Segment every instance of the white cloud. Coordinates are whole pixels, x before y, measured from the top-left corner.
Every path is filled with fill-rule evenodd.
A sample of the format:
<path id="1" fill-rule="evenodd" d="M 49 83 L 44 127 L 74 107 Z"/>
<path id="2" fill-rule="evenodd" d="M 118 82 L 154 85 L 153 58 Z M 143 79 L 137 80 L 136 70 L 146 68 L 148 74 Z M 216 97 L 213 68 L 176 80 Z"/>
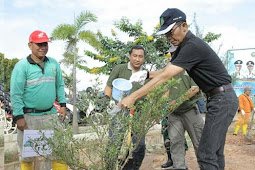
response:
<path id="1" fill-rule="evenodd" d="M 71 8 L 75 8 L 76 4 L 75 1 L 65 0 L 44 0 L 39 2 L 46 7 L 48 7 L 52 9 L 60 9 Z"/>
<path id="2" fill-rule="evenodd" d="M 7 26 L 5 27 L 1 27 L 0 29 L 1 39 L 7 40 L 5 41 L 1 41 L 0 50 L 1 52 L 5 54 L 6 57 L 11 58 L 22 58 L 29 54 L 30 52 L 27 45 L 28 41 L 28 38 L 30 34 L 33 30 L 32 29 L 36 27 L 36 23 L 34 20 L 27 18 L 17 18 L 13 20 L 10 20 L 6 19 L 3 24 Z"/>
<path id="3" fill-rule="evenodd" d="M 36 5 L 36 1 L 26 0 L 17 0 L 13 2 L 13 6 L 19 8 L 23 8 L 32 7 Z"/>
<path id="4" fill-rule="evenodd" d="M 202 0 L 204 1 L 198 0 L 194 0 L 192 1 L 186 0 L 187 2 L 185 6 L 183 7 L 186 9 L 185 11 L 190 14 L 193 14 L 194 12 L 199 13 L 203 13 L 212 15 L 213 14 L 217 14 L 229 11 L 233 9 L 233 7 L 235 7 L 242 3 L 247 2 L 247 0 L 210 0 Z M 251 0 L 248 0 L 249 1 Z"/>
<path id="5" fill-rule="evenodd" d="M 219 48 L 217 47 L 221 44 L 223 45 L 221 51 L 225 52 L 230 49 L 235 49 L 250 48 L 254 48 L 254 44 L 255 34 L 254 32 L 250 32 L 243 29 L 241 30 L 233 26 L 229 25 L 216 25 L 214 26 L 209 28 L 204 31 L 207 31 L 221 33 L 221 37 L 214 45 L 215 48 Z"/>

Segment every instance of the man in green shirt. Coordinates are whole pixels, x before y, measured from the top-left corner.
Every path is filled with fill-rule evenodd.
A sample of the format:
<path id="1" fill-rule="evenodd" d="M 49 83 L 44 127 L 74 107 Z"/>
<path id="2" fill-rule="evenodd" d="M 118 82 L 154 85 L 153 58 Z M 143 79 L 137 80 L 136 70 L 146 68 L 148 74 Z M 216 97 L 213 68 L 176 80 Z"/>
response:
<path id="1" fill-rule="evenodd" d="M 173 78 L 177 79 L 181 79 L 181 81 L 178 85 L 178 89 L 173 87 L 169 89 L 169 94 L 170 98 L 169 107 L 171 107 L 177 101 L 180 94 L 184 93 L 188 91 L 188 96 L 189 100 L 184 101 L 180 106 L 171 113 L 168 116 L 167 130 L 170 142 L 170 153 L 168 153 L 168 159 L 172 159 L 173 165 L 173 169 L 188 169 L 185 163 L 185 131 L 187 131 L 191 139 L 196 154 L 198 147 L 203 128 L 204 123 L 203 119 L 196 106 L 196 102 L 198 98 L 199 87 L 195 83 L 188 75 L 185 71 Z M 163 163 L 162 167 L 164 168 L 169 167 Z"/>
<path id="2" fill-rule="evenodd" d="M 139 74 L 144 69 L 142 66 L 145 60 L 145 50 L 142 46 L 138 45 L 132 47 L 129 53 L 129 62 L 125 64 L 120 64 L 114 67 L 114 68 L 110 74 L 109 79 L 108 77 L 107 85 L 105 88 L 104 93 L 106 98 L 111 98 L 113 85 L 112 84 L 113 80 L 117 79 L 118 78 L 123 78 L 129 80 L 132 75 L 134 75 L 134 73 Z M 145 137 L 142 137 L 137 147 L 133 152 L 132 154 L 133 158 L 133 168 L 134 170 L 138 170 L 141 165 L 145 155 L 145 148 L 146 150 L 145 141 Z M 147 83 L 149 80 L 145 80 L 145 81 L 136 82 L 132 82 L 132 88 L 130 92 L 131 93 L 137 90 L 143 86 L 143 84 Z M 136 143 L 136 139 L 133 138 L 132 141 Z M 112 136 L 113 135 L 111 131 L 110 132 L 110 136 Z"/>
<path id="3" fill-rule="evenodd" d="M 23 147 L 23 142 L 24 130 L 28 129 L 31 130 L 40 130 L 47 126 L 59 126 L 59 122 L 53 125 L 50 120 L 58 118 L 57 112 L 53 105 L 53 104 L 57 98 L 61 106 L 59 113 L 62 115 L 62 121 L 64 121 L 66 113 L 66 102 L 64 88 L 64 84 L 60 67 L 57 61 L 50 57 L 46 57 L 48 50 L 48 45 L 49 39 L 45 32 L 37 30 L 30 34 L 28 45 L 31 51 L 31 54 L 18 62 L 13 70 L 11 78 L 11 101 L 13 108 L 14 121 L 17 123 L 18 130 L 17 139 L 19 150 L 21 155 Z M 33 157 L 29 157 L 25 158 L 20 156 L 21 166 L 21 170 L 33 170 Z M 63 167 L 63 170 L 67 170 L 67 165 L 59 163 L 58 161 L 52 161 L 52 168 L 54 170 Z"/>

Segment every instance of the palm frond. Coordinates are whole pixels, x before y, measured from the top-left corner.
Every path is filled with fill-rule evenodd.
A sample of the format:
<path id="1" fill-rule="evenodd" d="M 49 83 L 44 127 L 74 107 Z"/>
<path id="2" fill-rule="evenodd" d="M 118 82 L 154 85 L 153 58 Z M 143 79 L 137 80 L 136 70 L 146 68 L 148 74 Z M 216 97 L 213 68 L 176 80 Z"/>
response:
<path id="1" fill-rule="evenodd" d="M 80 58 L 83 56 L 78 56 L 80 57 L 76 63 L 79 64 L 87 64 L 87 61 Z"/>
<path id="2" fill-rule="evenodd" d="M 86 64 L 87 63 L 86 60 L 81 59 L 84 57 L 80 55 L 77 55 L 76 58 L 76 63 L 80 64 L 85 63 Z"/>
<path id="3" fill-rule="evenodd" d="M 75 36 L 74 38 L 68 40 L 66 46 L 66 51 L 69 53 L 74 53 L 75 52 L 75 48 L 78 40 Z"/>
<path id="4" fill-rule="evenodd" d="M 80 37 L 78 38 L 85 42 L 89 44 L 97 50 L 99 50 L 101 45 L 101 44 L 97 38 L 97 35 L 90 31 L 81 31 L 78 36 Z"/>
<path id="5" fill-rule="evenodd" d="M 97 19 L 96 15 L 93 14 L 87 11 L 85 12 L 81 12 L 79 16 L 77 17 L 76 17 L 74 26 L 76 29 L 76 31 L 78 31 L 85 25 L 90 22 L 96 22 L 97 20 Z"/>
<path id="6" fill-rule="evenodd" d="M 62 55 L 65 57 L 61 60 L 60 59 L 60 63 L 66 65 L 64 66 L 69 66 L 73 64 L 74 56 L 73 54 L 66 52 Z"/>
<path id="7" fill-rule="evenodd" d="M 76 32 L 75 27 L 69 24 L 61 24 L 57 26 L 53 31 L 51 35 L 51 40 L 70 40 L 74 38 L 72 37 L 75 37 Z"/>

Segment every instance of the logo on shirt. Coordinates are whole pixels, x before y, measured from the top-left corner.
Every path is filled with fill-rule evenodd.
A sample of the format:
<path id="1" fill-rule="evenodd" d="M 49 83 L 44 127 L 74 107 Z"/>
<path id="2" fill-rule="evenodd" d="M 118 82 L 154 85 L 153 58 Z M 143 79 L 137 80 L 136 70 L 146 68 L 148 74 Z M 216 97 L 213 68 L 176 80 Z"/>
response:
<path id="1" fill-rule="evenodd" d="M 56 73 L 56 68 L 54 67 L 53 66 L 52 71 L 55 75 Z"/>

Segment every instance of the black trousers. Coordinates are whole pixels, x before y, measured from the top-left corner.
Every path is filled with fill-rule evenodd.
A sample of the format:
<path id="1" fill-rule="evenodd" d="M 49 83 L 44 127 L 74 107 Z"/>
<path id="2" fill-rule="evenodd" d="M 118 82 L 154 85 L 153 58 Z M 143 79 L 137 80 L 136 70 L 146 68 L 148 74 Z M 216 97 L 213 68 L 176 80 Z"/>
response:
<path id="1" fill-rule="evenodd" d="M 205 123 L 198 149 L 198 162 L 201 170 L 213 170 L 224 169 L 225 165 L 224 150 L 226 135 L 228 128 L 232 121 L 236 113 L 238 106 L 238 99 L 233 89 L 230 89 L 223 92 L 218 93 L 209 98 L 208 99 L 207 108 L 208 112 L 206 115 Z"/>

